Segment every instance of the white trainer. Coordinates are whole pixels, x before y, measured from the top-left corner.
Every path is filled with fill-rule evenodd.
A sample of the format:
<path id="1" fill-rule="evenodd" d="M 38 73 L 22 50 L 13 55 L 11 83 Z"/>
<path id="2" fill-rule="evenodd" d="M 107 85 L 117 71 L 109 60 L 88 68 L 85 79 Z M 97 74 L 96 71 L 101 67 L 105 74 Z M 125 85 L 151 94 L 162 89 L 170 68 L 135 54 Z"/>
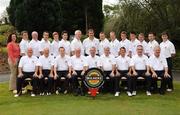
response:
<path id="1" fill-rule="evenodd" d="M 127 91 L 127 94 L 130 98 L 132 96 L 131 92 Z"/>
<path id="2" fill-rule="evenodd" d="M 115 97 L 119 96 L 120 92 L 116 92 L 114 96 L 117 96 Z"/>
<path id="3" fill-rule="evenodd" d="M 132 96 L 136 96 L 136 91 L 133 91 L 132 94 Z"/>
<path id="4" fill-rule="evenodd" d="M 13 94 L 17 94 L 17 90 L 13 90 Z"/>
<path id="5" fill-rule="evenodd" d="M 35 94 L 33 93 L 32 92 L 31 97 L 35 97 Z"/>
<path id="6" fill-rule="evenodd" d="M 168 92 L 172 92 L 172 89 L 167 89 Z"/>
<path id="7" fill-rule="evenodd" d="M 19 95 L 17 94 L 15 94 L 14 97 L 19 97 Z"/>
<path id="8" fill-rule="evenodd" d="M 151 96 L 151 92 L 147 91 L 146 92 L 147 96 Z"/>
<path id="9" fill-rule="evenodd" d="M 57 89 L 56 91 L 56 95 L 59 95 L 59 91 Z"/>

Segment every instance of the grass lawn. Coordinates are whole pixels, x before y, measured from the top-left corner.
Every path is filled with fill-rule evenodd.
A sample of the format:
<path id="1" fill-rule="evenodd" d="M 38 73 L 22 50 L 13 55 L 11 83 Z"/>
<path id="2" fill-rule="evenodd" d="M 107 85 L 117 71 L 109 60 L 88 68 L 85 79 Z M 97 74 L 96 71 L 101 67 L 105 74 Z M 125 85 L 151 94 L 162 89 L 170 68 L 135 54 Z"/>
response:
<path id="1" fill-rule="evenodd" d="M 75 97 L 69 94 L 70 95 L 58 95 L 46 96 L 40 97 L 41 96 L 32 97 L 28 96 L 30 95 L 24 95 L 20 97 L 16 98 L 13 97 L 12 93 L 11 93 L 7 91 L 8 87 L 8 83 L 0 83 L 0 115 L 49 115 L 47 114 L 54 115 L 109 115 L 163 115 L 180 115 L 180 82 L 175 82 L 175 91 L 171 93 L 167 93 L 166 95 L 162 96 L 158 94 L 155 94 L 151 96 L 150 97 L 146 96 L 144 92 L 138 92 L 138 95 L 134 97 L 127 97 L 127 96 L 124 91 L 119 97 L 114 97 L 113 95 L 109 94 L 102 95 L 102 94 L 98 95 L 96 99 L 94 100 L 88 96 L 84 97 Z"/>

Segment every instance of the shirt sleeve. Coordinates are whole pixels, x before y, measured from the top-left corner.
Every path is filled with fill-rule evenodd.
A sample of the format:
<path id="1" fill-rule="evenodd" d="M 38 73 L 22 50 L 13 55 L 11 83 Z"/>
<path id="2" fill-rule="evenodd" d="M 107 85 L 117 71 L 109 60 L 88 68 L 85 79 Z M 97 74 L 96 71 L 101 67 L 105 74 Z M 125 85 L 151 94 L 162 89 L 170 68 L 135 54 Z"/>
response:
<path id="1" fill-rule="evenodd" d="M 25 42 L 24 44 L 21 40 L 20 45 L 20 51 L 21 53 L 25 53 Z"/>
<path id="2" fill-rule="evenodd" d="M 24 57 L 23 56 L 20 60 L 18 67 L 21 67 L 22 69 L 23 65 L 23 61 Z"/>
<path id="3" fill-rule="evenodd" d="M 176 52 L 175 47 L 173 43 L 171 43 L 170 48 L 170 50 L 171 54 L 175 54 Z"/>

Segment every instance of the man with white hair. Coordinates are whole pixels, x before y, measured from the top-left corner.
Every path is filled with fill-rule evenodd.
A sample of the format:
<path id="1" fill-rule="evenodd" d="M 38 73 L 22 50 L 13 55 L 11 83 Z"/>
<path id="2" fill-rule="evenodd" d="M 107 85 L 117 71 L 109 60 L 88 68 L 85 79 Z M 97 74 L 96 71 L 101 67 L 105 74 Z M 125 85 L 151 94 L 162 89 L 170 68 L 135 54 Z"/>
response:
<path id="1" fill-rule="evenodd" d="M 40 41 L 38 39 L 38 32 L 34 31 L 33 31 L 31 35 L 32 35 L 32 39 L 29 43 L 29 47 L 31 47 L 33 51 L 33 56 L 39 57 L 40 55 L 39 49 L 40 47 Z"/>
<path id="2" fill-rule="evenodd" d="M 116 63 L 115 58 L 114 56 L 110 54 L 110 49 L 109 47 L 105 47 L 104 50 L 104 54 L 100 56 L 100 63 L 99 65 L 101 69 L 104 73 L 104 78 L 105 82 L 103 86 L 103 91 L 106 91 L 114 93 L 113 92 L 113 79 L 111 78 L 115 77 L 115 69 Z"/>
<path id="3" fill-rule="evenodd" d="M 83 80 L 82 81 L 84 80 L 84 75 L 88 65 L 87 66 L 86 58 L 82 55 L 81 54 L 81 48 L 76 48 L 75 51 L 75 55 L 71 57 L 71 64 L 72 78 L 71 76 L 72 81 L 72 85 L 75 97 L 76 96 L 79 94 L 83 95 L 81 96 L 85 95 L 85 85 L 83 81 L 81 84 L 81 86 L 78 81 L 78 77 L 79 77 Z"/>
<path id="4" fill-rule="evenodd" d="M 157 83 L 158 77 L 161 77 L 161 85 L 159 93 L 163 95 L 165 92 L 167 83 L 171 80 L 171 77 L 168 72 L 168 67 L 166 59 L 163 55 L 160 55 L 161 51 L 160 46 L 155 46 L 154 50 L 154 54 L 149 58 L 150 71 L 151 69 L 152 75 L 153 83 L 152 83 L 154 86 L 153 85 L 154 91 L 157 91 Z"/>
<path id="5" fill-rule="evenodd" d="M 90 50 L 90 54 L 91 55 L 87 56 L 86 61 L 87 59 L 88 69 L 93 68 L 98 68 L 99 67 L 99 63 L 100 59 L 99 56 L 96 55 L 96 48 L 95 47 L 91 47 Z"/>
<path id="6" fill-rule="evenodd" d="M 71 54 L 74 55 L 75 54 L 75 50 L 76 48 L 80 48 L 81 50 L 81 55 L 84 55 L 84 51 L 82 42 L 81 41 L 82 32 L 80 30 L 76 30 L 75 32 L 75 36 L 71 43 L 70 48 L 71 46 Z"/>
<path id="7" fill-rule="evenodd" d="M 87 38 L 83 41 L 83 45 L 85 52 L 85 56 L 87 56 L 91 53 L 89 52 L 91 47 L 96 47 L 96 54 L 98 54 L 99 42 L 100 41 L 96 38 L 95 38 L 94 34 L 94 30 L 93 29 L 89 29 L 88 32 L 88 38 Z"/>
<path id="8" fill-rule="evenodd" d="M 39 71 L 40 91 L 40 95 L 44 95 L 45 92 L 47 95 L 51 95 L 52 91 L 53 83 L 53 69 L 54 61 L 54 57 L 50 55 L 49 50 L 49 48 L 44 48 L 43 53 L 44 54 L 40 56 L 38 61 Z"/>
<path id="9" fill-rule="evenodd" d="M 22 93 L 22 87 L 24 84 L 26 78 L 31 78 L 32 80 L 32 85 L 33 89 L 31 93 L 31 96 L 34 97 L 36 92 L 38 79 L 38 74 L 37 76 L 38 69 L 37 62 L 38 64 L 38 59 L 37 57 L 32 55 L 33 53 L 33 52 L 32 48 L 28 48 L 27 51 L 27 55 L 22 57 L 20 60 L 18 67 L 18 71 L 17 84 L 17 94 L 13 96 L 16 97 L 17 97 L 21 95 Z"/>

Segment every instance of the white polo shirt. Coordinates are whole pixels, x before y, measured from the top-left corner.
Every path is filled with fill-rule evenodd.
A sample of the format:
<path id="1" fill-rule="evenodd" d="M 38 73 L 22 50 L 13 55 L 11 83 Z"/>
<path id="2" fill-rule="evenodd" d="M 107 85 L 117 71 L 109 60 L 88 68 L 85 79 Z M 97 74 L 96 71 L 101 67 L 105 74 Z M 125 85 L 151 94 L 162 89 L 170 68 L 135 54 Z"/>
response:
<path id="1" fill-rule="evenodd" d="M 80 48 L 81 50 L 81 55 L 84 55 L 84 50 L 82 42 L 76 38 L 74 38 L 71 43 L 70 45 L 71 51 L 75 51 L 76 48 Z"/>
<path id="2" fill-rule="evenodd" d="M 66 40 L 62 39 L 59 43 L 59 47 L 64 47 L 65 49 L 66 56 L 67 55 L 71 56 L 70 55 L 70 42 Z"/>
<path id="3" fill-rule="evenodd" d="M 134 66 L 135 68 L 135 70 L 146 70 L 146 66 L 150 65 L 149 64 L 148 61 L 148 57 L 146 55 L 142 55 L 141 57 L 136 54 L 137 55 L 132 56 L 130 64 L 130 66 Z"/>
<path id="4" fill-rule="evenodd" d="M 155 40 L 151 41 L 148 42 L 149 50 L 149 56 L 150 56 L 154 54 L 154 48 L 157 46 L 159 46 L 159 43 Z"/>
<path id="5" fill-rule="evenodd" d="M 151 57 L 150 55 L 149 62 L 149 66 L 155 70 L 156 71 L 160 71 L 164 70 L 164 68 L 168 67 L 167 62 L 165 57 L 161 55 L 158 57 L 157 57 L 153 55 Z"/>
<path id="6" fill-rule="evenodd" d="M 51 55 L 55 57 L 58 55 L 59 55 L 59 40 L 57 41 L 53 40 L 53 42 L 51 44 Z"/>
<path id="7" fill-rule="evenodd" d="M 131 42 L 127 39 L 123 40 L 121 40 L 120 43 L 119 48 L 124 47 L 125 47 L 126 50 L 126 54 L 129 54 L 129 51 L 131 51 Z"/>
<path id="8" fill-rule="evenodd" d="M 39 57 L 40 55 L 39 49 L 40 47 L 40 42 L 41 41 L 37 40 L 32 39 L 29 44 L 29 47 L 31 47 L 33 51 L 33 56 Z"/>
<path id="9" fill-rule="evenodd" d="M 63 57 L 62 58 L 59 54 L 55 59 L 54 63 L 54 67 L 57 68 L 57 71 L 67 71 L 69 66 L 71 66 L 71 60 L 69 56 L 67 55 L 66 55 Z"/>
<path id="10" fill-rule="evenodd" d="M 96 38 L 95 38 L 92 40 L 89 39 L 89 37 L 87 38 L 83 41 L 83 45 L 85 52 L 85 53 L 89 55 L 91 53 L 89 51 L 91 47 L 95 47 L 96 49 L 96 54 L 98 54 L 99 42 L 100 41 Z"/>
<path id="11" fill-rule="evenodd" d="M 162 42 L 160 43 L 161 53 L 165 58 L 167 58 L 171 57 L 171 54 L 175 54 L 176 53 L 174 44 L 170 41 L 168 40 L 164 42 Z"/>
<path id="12" fill-rule="evenodd" d="M 47 57 L 46 57 L 43 55 L 39 57 L 38 62 L 38 66 L 42 67 L 43 70 L 51 70 L 51 68 L 54 64 L 54 57 L 50 55 Z"/>
<path id="13" fill-rule="evenodd" d="M 116 58 L 116 63 L 117 69 L 122 71 L 127 70 L 129 70 L 130 65 L 130 61 L 131 61 L 130 57 L 127 56 L 123 57 L 121 55 Z"/>
<path id="14" fill-rule="evenodd" d="M 74 55 L 74 56 L 71 57 L 71 65 L 74 70 L 83 70 L 83 67 L 88 66 L 86 59 L 86 57 L 82 55 L 79 57 L 79 58 Z"/>
<path id="15" fill-rule="evenodd" d="M 29 40 L 26 40 L 22 39 L 19 45 L 20 47 L 20 53 L 22 53 L 26 55 L 27 55 L 27 51 L 29 44 Z"/>
<path id="16" fill-rule="evenodd" d="M 47 41 L 43 40 L 45 39 L 43 37 L 42 40 L 40 42 L 40 46 L 39 50 L 40 52 L 44 50 L 45 48 L 49 48 L 49 52 L 51 52 L 51 44 L 49 40 Z"/>
<path id="17" fill-rule="evenodd" d="M 110 44 L 108 39 L 106 37 L 104 40 L 100 41 L 99 46 L 98 50 L 99 48 L 99 55 L 102 55 L 104 53 L 104 49 L 105 47 L 109 47 Z"/>
<path id="18" fill-rule="evenodd" d="M 20 60 L 18 67 L 21 67 L 23 72 L 35 72 L 35 68 L 38 64 L 38 58 L 35 56 L 28 57 L 27 55 L 25 56 L 23 56 Z"/>
<path id="19" fill-rule="evenodd" d="M 136 54 L 136 51 L 137 47 L 140 43 L 140 41 L 136 39 L 134 41 L 130 41 L 131 43 L 130 48 L 131 46 L 130 50 L 131 48 L 132 56 Z"/>
<path id="20" fill-rule="evenodd" d="M 149 54 L 149 50 L 150 50 L 148 45 L 146 41 L 144 39 L 141 43 L 140 41 L 138 45 L 142 45 L 144 50 L 145 55 L 146 54 Z"/>
<path id="21" fill-rule="evenodd" d="M 103 69 L 105 71 L 112 71 L 112 66 L 116 64 L 116 61 L 114 56 L 110 54 L 109 56 L 105 56 L 104 53 L 101 57 L 100 55 L 100 65 Z"/>
<path id="22" fill-rule="evenodd" d="M 119 50 L 120 44 L 118 40 L 116 38 L 115 40 L 110 42 L 110 50 L 111 54 L 115 56 L 116 57 L 117 57 L 119 53 L 118 54 Z"/>
<path id="23" fill-rule="evenodd" d="M 89 56 L 86 57 L 87 62 L 89 70 L 91 68 L 96 68 L 100 66 L 99 62 L 100 64 L 99 60 L 100 62 L 100 57 L 95 55 L 93 58 L 90 54 Z"/>

